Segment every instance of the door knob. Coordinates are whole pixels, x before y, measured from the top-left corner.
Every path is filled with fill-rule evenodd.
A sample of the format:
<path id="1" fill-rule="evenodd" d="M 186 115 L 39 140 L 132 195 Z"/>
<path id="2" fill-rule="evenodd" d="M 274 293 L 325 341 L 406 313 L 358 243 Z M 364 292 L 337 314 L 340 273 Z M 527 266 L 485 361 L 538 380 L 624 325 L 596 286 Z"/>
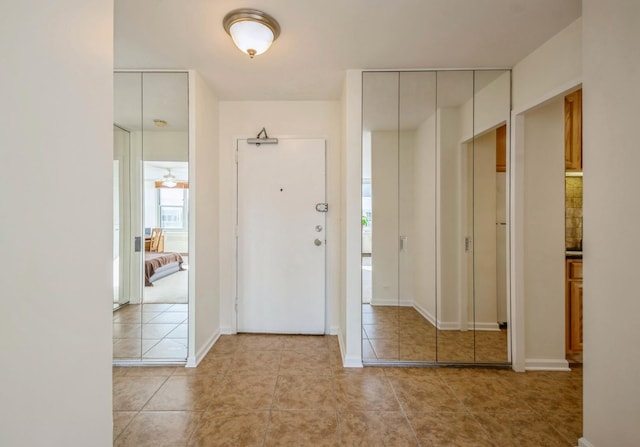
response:
<path id="1" fill-rule="evenodd" d="M 316 238 L 314 241 L 314 243 L 316 246 L 320 246 L 322 243 L 322 241 L 321 240 Z"/>

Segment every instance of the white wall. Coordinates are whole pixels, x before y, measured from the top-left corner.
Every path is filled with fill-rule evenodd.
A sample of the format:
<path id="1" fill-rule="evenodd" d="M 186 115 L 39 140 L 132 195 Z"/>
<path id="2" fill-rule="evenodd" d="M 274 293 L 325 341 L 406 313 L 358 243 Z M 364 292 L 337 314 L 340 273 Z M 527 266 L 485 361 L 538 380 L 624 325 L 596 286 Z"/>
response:
<path id="1" fill-rule="evenodd" d="M 0 302 L 0 352 L 4 363 L 0 371 L 0 446 L 112 446 L 111 368 L 112 247 L 113 65 L 113 2 L 97 0 L 26 1 L 3 3 L 0 33 L 0 59 L 4 68 L 0 74 L 2 119 L 0 125 L 3 141 L 0 158 L 6 188 L 1 200 L 0 247 L 11 259 L 0 268 L 1 297 Z"/>
<path id="2" fill-rule="evenodd" d="M 190 72 L 190 101 L 192 105 L 189 118 L 193 139 L 190 143 L 190 163 L 189 167 L 190 189 L 190 227 L 189 231 L 192 236 L 189 241 L 189 268 L 194 270 L 189 279 L 190 312 L 189 318 L 191 337 L 195 344 L 189 346 L 188 365 L 193 367 L 201 360 L 220 334 L 220 275 L 219 206 L 218 202 L 219 186 L 217 175 L 219 164 L 219 130 L 218 125 L 219 119 L 218 98 L 197 72 Z"/>
<path id="3" fill-rule="evenodd" d="M 340 274 L 340 145 L 340 104 L 336 101 L 277 101 L 271 102 L 249 101 L 222 101 L 220 105 L 220 164 L 219 168 L 220 206 L 220 272 L 221 326 L 223 332 L 233 332 L 235 327 L 235 315 L 233 305 L 235 294 L 235 241 L 234 237 L 236 184 L 235 143 L 236 138 L 255 137 L 264 126 L 271 137 L 317 137 L 326 139 L 327 159 L 327 198 L 329 205 L 326 224 L 327 234 L 327 281 L 326 285 L 327 307 L 326 333 L 336 333 L 338 325 L 338 302 Z M 356 211 L 360 213 L 358 203 Z"/>
<path id="4" fill-rule="evenodd" d="M 347 70 L 341 102 L 342 111 L 341 120 L 343 125 L 341 136 L 342 144 L 340 178 L 342 188 L 340 198 L 342 220 L 340 225 L 341 231 L 340 262 L 341 272 L 339 296 L 340 321 L 339 336 L 344 366 L 362 367 L 361 285 L 361 216 L 362 132 L 362 72 L 358 70 Z"/>
<path id="5" fill-rule="evenodd" d="M 553 359 L 559 359 L 555 340 L 551 343 L 554 347 L 544 348 L 550 337 L 554 338 L 558 335 L 545 334 L 538 321 L 527 316 L 528 296 L 531 292 L 526 289 L 532 284 L 527 278 L 537 277 L 540 281 L 548 281 L 537 268 L 537 264 L 530 264 L 527 260 L 528 249 L 534 238 L 526 233 L 540 217 L 528 213 L 525 201 L 530 188 L 535 189 L 543 183 L 527 177 L 527 158 L 529 150 L 526 141 L 530 136 L 526 130 L 530 112 L 550 101 L 555 101 L 581 84 L 582 42 L 582 19 L 578 19 L 515 65 L 512 71 L 513 83 L 513 105 L 511 133 L 511 151 L 508 161 L 511 172 L 510 181 L 510 259 L 511 319 L 513 326 L 512 346 L 514 370 L 524 370 L 528 359 L 528 367 L 552 368 L 565 368 L 567 363 L 562 360 L 548 364 L 532 361 L 536 359 L 545 361 L 543 357 L 535 357 L 552 351 Z M 558 271 L 550 271 L 552 283 L 557 284 Z M 530 351 L 535 346 L 536 351 Z"/>
<path id="6" fill-rule="evenodd" d="M 640 153 L 638 149 L 638 119 L 640 60 L 638 45 L 640 41 L 640 3 L 632 0 L 583 0 L 584 74 L 583 105 L 584 217 L 584 441 L 581 446 L 640 446 L 640 385 L 639 325 L 640 303 L 637 277 L 640 242 L 636 236 L 640 211 L 638 204 Z"/>
<path id="7" fill-rule="evenodd" d="M 525 174 L 525 248 L 524 252 L 526 269 L 525 278 L 525 327 L 527 368 L 537 367 L 544 363 L 566 368 L 565 353 L 565 264 L 564 169 L 564 101 L 562 97 L 525 114 Z"/>
<path id="8" fill-rule="evenodd" d="M 536 105 L 549 98 L 549 93 L 555 93 L 553 96 L 578 84 L 581 78 L 582 62 L 582 51 L 581 47 L 582 31 L 582 18 L 577 20 L 515 65 L 512 72 L 513 76 L 513 110 L 520 112 Z"/>

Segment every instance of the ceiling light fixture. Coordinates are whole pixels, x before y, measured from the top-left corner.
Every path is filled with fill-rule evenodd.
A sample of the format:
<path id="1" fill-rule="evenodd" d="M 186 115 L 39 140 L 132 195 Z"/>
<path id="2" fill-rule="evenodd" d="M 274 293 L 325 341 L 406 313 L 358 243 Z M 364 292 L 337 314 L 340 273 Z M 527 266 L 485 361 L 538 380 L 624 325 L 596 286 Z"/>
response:
<path id="1" fill-rule="evenodd" d="M 168 172 L 168 174 L 164 175 L 163 178 L 162 185 L 166 187 L 172 188 L 176 186 L 177 185 L 176 178 L 171 172 L 171 169 L 167 168 Z"/>
<path id="2" fill-rule="evenodd" d="M 277 21 L 269 15 L 261 11 L 253 9 L 238 9 L 230 12 L 224 17 L 223 22 L 224 29 L 232 38 L 236 46 L 243 52 L 247 54 L 252 58 L 265 52 L 278 37 L 280 33 L 280 27 Z"/>
<path id="3" fill-rule="evenodd" d="M 167 126 L 167 121 L 159 119 L 154 119 L 153 121 L 155 126 L 159 127 L 163 127 Z"/>

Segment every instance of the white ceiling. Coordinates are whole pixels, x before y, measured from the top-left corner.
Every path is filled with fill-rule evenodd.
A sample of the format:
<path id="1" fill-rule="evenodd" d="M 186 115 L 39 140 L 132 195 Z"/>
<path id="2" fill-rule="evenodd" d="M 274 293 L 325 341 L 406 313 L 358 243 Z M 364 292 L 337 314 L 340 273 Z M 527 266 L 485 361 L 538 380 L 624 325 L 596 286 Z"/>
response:
<path id="1" fill-rule="evenodd" d="M 196 69 L 209 82 L 221 100 L 335 100 L 340 98 L 345 69 L 474 68 L 509 68 L 581 15 L 581 0 L 245 0 L 115 0 L 115 68 L 176 69 Z M 252 60 L 237 49 L 222 27 L 222 18 L 231 10 L 243 7 L 260 9 L 276 17 L 283 32 L 269 51 Z"/>

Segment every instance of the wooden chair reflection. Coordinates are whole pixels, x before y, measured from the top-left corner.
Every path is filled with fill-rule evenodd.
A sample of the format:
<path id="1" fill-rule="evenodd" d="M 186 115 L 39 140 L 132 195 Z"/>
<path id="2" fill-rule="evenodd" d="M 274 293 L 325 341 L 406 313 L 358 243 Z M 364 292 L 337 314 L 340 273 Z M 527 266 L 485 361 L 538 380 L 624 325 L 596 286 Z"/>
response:
<path id="1" fill-rule="evenodd" d="M 164 230 L 160 228 L 152 228 L 151 235 L 149 239 L 149 247 L 148 251 L 153 252 L 164 252 Z"/>

